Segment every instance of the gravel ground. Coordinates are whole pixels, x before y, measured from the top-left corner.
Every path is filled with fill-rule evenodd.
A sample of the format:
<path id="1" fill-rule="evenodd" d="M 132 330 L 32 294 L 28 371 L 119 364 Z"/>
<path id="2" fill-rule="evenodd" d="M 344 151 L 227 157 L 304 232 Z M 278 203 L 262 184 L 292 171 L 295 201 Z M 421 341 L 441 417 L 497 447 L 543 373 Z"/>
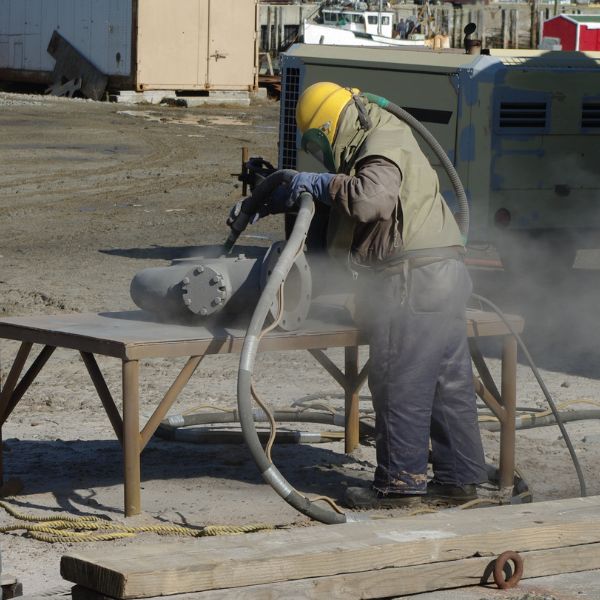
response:
<path id="1" fill-rule="evenodd" d="M 240 171 L 241 146 L 276 163 L 278 104 L 266 100 L 246 108 L 216 107 L 193 109 L 121 105 L 0 93 L 0 223 L 0 316 L 130 309 L 129 282 L 138 269 L 165 264 L 173 257 L 185 255 L 195 245 L 221 242 L 226 234 L 225 216 L 242 191 L 232 174 Z M 67 511 L 78 514 L 100 514 L 122 520 L 122 474 L 120 449 L 81 362 L 73 352 L 57 351 L 3 430 L 6 477 L 21 478 L 24 488 L 11 502 L 25 512 Z M 473 269 L 475 288 L 508 311 L 526 316 L 526 340 L 556 401 L 574 409 L 599 406 L 599 308 L 600 260 L 595 252 L 580 252 L 575 271 L 540 288 L 527 280 L 515 283 L 499 270 Z M 263 484 L 244 446 L 201 446 L 153 440 L 142 456 L 143 514 L 131 520 L 133 524 L 172 522 L 196 525 L 253 523 L 306 524 L 303 519 Z M 373 446 L 363 446 L 351 456 L 344 455 L 341 442 L 318 445 L 275 447 L 274 458 L 284 475 L 302 491 L 342 498 L 345 486 L 370 480 L 374 466 Z M 538 500 L 577 496 L 579 487 L 565 444 L 555 426 L 518 432 L 517 462 Z M 288 407 L 294 400 L 315 395 L 333 407 L 343 405 L 336 385 L 306 352 L 264 354 L 258 361 L 257 385 L 271 404 Z M 59 557 L 76 546 L 70 543 L 48 544 L 10 533 L 2 538 L 3 570 L 19 577 L 27 593 L 40 593 L 64 584 L 58 570 Z M 171 412 L 185 412 L 206 404 L 229 409 L 235 405 L 236 356 L 207 357 Z M 567 425 L 587 479 L 589 493 L 599 494 L 600 425 L 596 420 Z M 141 409 L 148 416 L 184 362 L 164 359 L 142 363 Z M 544 408 L 544 397 L 524 362 L 518 369 L 519 405 Z M 257 223 L 242 242 L 250 245 L 283 236 L 279 218 Z M 120 396 L 120 373 L 116 359 L 99 360 L 114 397 Z M 18 345 L 3 340 L 0 346 L 1 371 L 5 377 Z M 483 432 L 488 461 L 498 462 L 498 434 Z M 489 342 L 484 348 L 493 374 L 499 375 L 498 347 Z M 137 542 L 121 541 L 78 544 L 77 549 L 106 548 Z M 477 256 L 493 256 L 492 249 L 478 249 Z M 334 350 L 330 355 L 339 362 L 342 355 Z"/>

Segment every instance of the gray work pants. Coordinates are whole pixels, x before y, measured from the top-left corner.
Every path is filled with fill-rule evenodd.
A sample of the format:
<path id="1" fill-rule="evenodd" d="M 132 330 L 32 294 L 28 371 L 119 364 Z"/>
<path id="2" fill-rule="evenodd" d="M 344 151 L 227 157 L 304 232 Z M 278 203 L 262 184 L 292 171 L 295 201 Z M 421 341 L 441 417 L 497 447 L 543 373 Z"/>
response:
<path id="1" fill-rule="evenodd" d="M 373 486 L 381 492 L 422 493 L 426 492 L 429 443 L 431 438 L 433 474 L 436 481 L 451 484 L 473 484 L 487 480 L 482 444 L 478 426 L 471 360 L 466 336 L 465 305 L 472 291 L 472 283 L 463 262 L 455 259 L 445 259 L 428 265 L 415 267 L 387 276 L 376 276 L 370 287 L 372 296 L 368 301 L 368 327 L 370 338 L 370 368 L 369 381 L 376 417 L 376 437 L 377 467 Z"/>

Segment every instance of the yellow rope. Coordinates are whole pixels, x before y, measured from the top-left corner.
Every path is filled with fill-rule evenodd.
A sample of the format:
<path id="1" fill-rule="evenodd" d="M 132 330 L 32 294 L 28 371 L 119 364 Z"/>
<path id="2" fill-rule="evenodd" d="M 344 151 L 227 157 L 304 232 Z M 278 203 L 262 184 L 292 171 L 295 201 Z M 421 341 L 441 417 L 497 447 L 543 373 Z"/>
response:
<path id="1" fill-rule="evenodd" d="M 5 502 L 0 502 L 0 507 L 19 521 L 23 521 L 0 526 L 0 533 L 6 533 L 14 531 L 25 531 L 30 538 L 51 543 L 58 542 L 86 542 L 105 541 L 130 537 L 143 533 L 154 533 L 160 535 L 199 537 L 225 535 L 232 535 L 274 529 L 276 526 L 265 524 L 254 524 L 237 526 L 229 525 L 210 525 L 198 529 L 172 524 L 130 526 L 99 517 L 91 516 L 76 517 L 67 515 L 53 516 L 38 516 L 21 513 Z"/>
<path id="2" fill-rule="evenodd" d="M 0 508 L 2 508 L 10 515 L 20 520 L 29 521 L 54 521 L 58 520 L 56 516 L 37 516 L 29 515 L 20 512 L 12 506 L 4 501 L 0 501 Z M 82 521 L 97 521 L 99 518 L 92 516 L 86 516 L 76 517 L 65 515 L 60 517 L 61 521 L 79 522 Z"/>

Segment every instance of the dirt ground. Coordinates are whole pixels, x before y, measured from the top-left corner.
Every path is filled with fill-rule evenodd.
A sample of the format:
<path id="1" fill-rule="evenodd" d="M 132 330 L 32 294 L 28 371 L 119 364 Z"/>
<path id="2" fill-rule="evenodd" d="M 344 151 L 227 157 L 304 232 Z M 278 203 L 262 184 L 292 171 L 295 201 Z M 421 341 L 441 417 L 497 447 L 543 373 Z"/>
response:
<path id="1" fill-rule="evenodd" d="M 128 287 L 133 275 L 142 268 L 166 264 L 171 258 L 188 254 L 195 245 L 221 242 L 227 234 L 224 222 L 230 206 L 240 197 L 240 185 L 231 174 L 240 171 L 241 146 L 276 163 L 279 104 L 264 100 L 243 108 L 224 107 L 184 108 L 112 104 L 0 93 L 0 316 L 133 309 Z M 122 453 L 78 354 L 58 350 L 4 427 L 5 477 L 21 478 L 24 488 L 10 503 L 28 513 L 67 512 L 77 514 L 100 514 L 122 521 Z M 503 271 L 478 269 L 472 271 L 476 289 L 510 312 L 523 314 L 527 321 L 526 340 L 557 403 L 574 402 L 567 409 L 597 408 L 600 398 L 599 290 L 600 260 L 595 252 L 580 252 L 575 271 L 545 287 L 532 286 L 529 280 L 510 285 Z M 130 520 L 132 524 L 173 522 L 192 525 L 256 523 L 305 524 L 306 519 L 290 508 L 262 481 L 245 447 L 175 443 L 154 439 L 142 455 L 143 514 Z M 327 444 L 275 447 L 274 459 L 284 475 L 301 491 L 342 499 L 344 487 L 370 480 L 375 463 L 373 446 L 363 446 L 351 456 L 344 455 L 341 441 Z M 335 408 L 342 405 L 339 388 L 306 352 L 261 355 L 257 365 L 257 385 L 271 405 L 288 406 L 297 399 L 315 398 Z M 577 496 L 580 490 L 570 458 L 557 427 L 518 431 L 517 462 L 538 500 Z M 28 595 L 66 586 L 59 573 L 59 557 L 70 550 L 96 548 L 110 552 L 110 547 L 142 543 L 153 536 L 110 542 L 46 544 L 12 532 L 1 537 L 3 571 L 18 576 Z M 229 409 L 235 405 L 237 356 L 207 357 L 171 412 L 182 413 L 206 405 Z M 567 425 L 592 494 L 599 494 L 600 422 L 590 420 Z M 173 380 L 183 360 L 151 360 L 142 364 L 141 410 L 147 417 Z M 518 370 L 519 405 L 543 409 L 546 401 L 524 362 Z M 252 245 L 283 236 L 279 217 L 256 224 L 241 242 Z M 115 398 L 121 396 L 119 361 L 102 358 L 99 362 Z M 0 366 L 4 378 L 17 349 L 17 343 L 0 341 Z M 488 462 L 498 463 L 498 433 L 483 432 Z M 484 347 L 493 374 L 499 375 L 498 348 L 492 342 Z M 579 598 L 598 598 L 599 583 Z M 493 256 L 492 249 L 478 248 L 477 256 Z M 1 513 L 0 524 L 13 521 Z M 370 405 L 366 388 L 363 407 Z"/>

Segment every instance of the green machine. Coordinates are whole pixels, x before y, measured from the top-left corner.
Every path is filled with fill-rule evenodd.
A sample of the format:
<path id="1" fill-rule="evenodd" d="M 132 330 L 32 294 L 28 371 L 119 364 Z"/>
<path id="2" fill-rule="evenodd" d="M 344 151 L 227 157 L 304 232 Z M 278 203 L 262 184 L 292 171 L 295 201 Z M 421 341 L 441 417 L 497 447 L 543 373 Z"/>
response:
<path id="1" fill-rule="evenodd" d="M 600 217 L 600 53 L 517 50 L 489 50 L 489 54 L 471 55 L 456 51 L 409 50 L 342 46 L 294 45 L 282 57 L 282 87 L 280 125 L 279 168 L 318 171 L 319 165 L 300 149 L 294 114 L 298 96 L 307 86 L 319 81 L 331 81 L 380 95 L 404 108 L 426 126 L 442 145 L 463 181 L 471 209 L 470 243 L 492 243 L 498 248 L 506 268 L 544 270 L 572 266 L 577 248 L 599 247 Z M 450 207 L 457 209 L 453 189 L 443 169 L 425 143 L 420 144 L 438 171 L 442 191 Z"/>

